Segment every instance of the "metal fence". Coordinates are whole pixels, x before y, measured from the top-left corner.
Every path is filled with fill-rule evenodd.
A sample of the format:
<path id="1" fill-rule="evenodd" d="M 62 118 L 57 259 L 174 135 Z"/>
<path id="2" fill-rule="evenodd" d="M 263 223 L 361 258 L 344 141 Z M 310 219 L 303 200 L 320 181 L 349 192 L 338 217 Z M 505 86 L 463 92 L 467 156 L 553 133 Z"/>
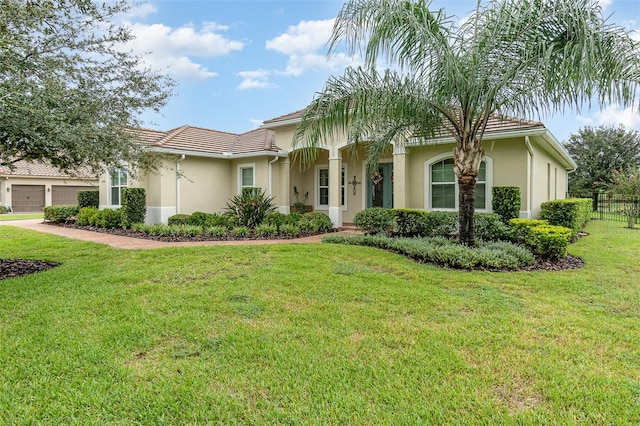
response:
<path id="1" fill-rule="evenodd" d="M 629 213 L 635 212 L 636 220 L 636 224 L 640 224 L 640 218 L 638 214 L 640 206 L 638 201 L 628 201 L 617 195 L 605 193 L 601 193 L 593 196 L 586 196 L 581 198 L 592 198 L 593 202 L 591 217 L 592 220 L 601 220 L 627 222 Z"/>

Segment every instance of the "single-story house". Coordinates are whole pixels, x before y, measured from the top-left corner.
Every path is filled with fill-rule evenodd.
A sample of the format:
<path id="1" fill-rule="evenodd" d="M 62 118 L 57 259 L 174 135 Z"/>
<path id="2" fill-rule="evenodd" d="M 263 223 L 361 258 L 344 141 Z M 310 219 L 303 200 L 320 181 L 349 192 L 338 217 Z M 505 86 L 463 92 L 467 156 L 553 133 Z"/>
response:
<path id="1" fill-rule="evenodd" d="M 15 213 L 24 212 L 42 212 L 44 206 L 70 204 L 77 204 L 77 192 L 81 190 L 95 190 L 98 186 L 98 177 L 83 171 L 76 176 L 70 176 L 51 166 L 40 162 L 33 162 L 19 161 L 14 164 L 14 169 L 4 166 L 0 166 L 0 204 L 9 208 Z"/>
<path id="2" fill-rule="evenodd" d="M 243 187 L 260 187 L 273 197 L 280 212 L 287 213 L 295 201 L 304 202 L 316 211 L 322 211 L 328 214 L 336 227 L 351 222 L 357 212 L 371 206 L 456 211 L 458 202 L 456 178 L 453 172 L 453 137 L 443 137 L 427 140 L 412 140 L 391 150 L 389 155 L 381 160 L 377 172 L 372 175 L 367 172 L 363 155 L 347 147 L 346 139 L 327 140 L 321 147 L 316 162 L 307 168 L 300 168 L 291 145 L 294 131 L 302 116 L 302 110 L 266 121 L 261 128 L 241 135 L 187 126 L 167 131 L 139 130 L 139 138 L 167 156 L 159 172 L 149 174 L 137 182 L 131 182 L 124 169 L 109 171 L 100 180 L 101 207 L 119 207 L 119 190 L 127 185 L 147 188 L 147 222 L 166 222 L 170 215 L 197 211 L 222 212 L 230 198 L 241 192 Z M 495 117 L 489 121 L 483 140 L 485 155 L 476 189 L 476 208 L 478 212 L 492 212 L 492 186 L 519 186 L 521 193 L 521 217 L 532 218 L 537 216 L 542 202 L 566 197 L 569 172 L 576 168 L 576 164 L 558 141 L 541 122 Z"/>

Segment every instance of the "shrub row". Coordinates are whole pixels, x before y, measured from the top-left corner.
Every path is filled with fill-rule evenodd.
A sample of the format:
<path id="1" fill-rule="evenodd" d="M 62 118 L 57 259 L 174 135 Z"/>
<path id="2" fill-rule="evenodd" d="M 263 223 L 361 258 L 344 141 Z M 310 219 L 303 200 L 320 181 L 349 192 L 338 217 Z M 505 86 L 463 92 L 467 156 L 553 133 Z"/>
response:
<path id="1" fill-rule="evenodd" d="M 374 207 L 366 209 L 356 214 L 353 223 L 367 234 L 380 234 L 395 235 L 401 237 L 423 237 L 444 236 L 448 237 L 455 236 L 458 232 L 458 212 L 427 211 L 410 209 L 386 209 Z M 486 241 L 507 241 L 512 239 L 509 227 L 503 223 L 498 215 L 491 213 L 481 213 L 475 215 L 475 230 L 477 238 Z"/>
<path id="2" fill-rule="evenodd" d="M 492 206 L 493 212 L 499 216 L 503 223 L 508 224 L 511 219 L 519 217 L 521 204 L 520 188 L 516 186 L 494 186 L 492 189 Z"/>
<path id="3" fill-rule="evenodd" d="M 79 209 L 77 205 L 58 205 L 54 206 L 48 206 L 44 207 L 44 220 L 49 221 L 60 223 L 71 221 L 76 215 L 78 213 Z"/>
<path id="4" fill-rule="evenodd" d="M 323 238 L 323 242 L 341 244 L 369 246 L 383 249 L 402 254 L 416 261 L 435 264 L 460 269 L 516 269 L 520 267 L 535 264 L 535 257 L 524 247 L 506 242 L 496 242 L 482 243 L 475 247 L 467 247 L 443 237 L 411 238 L 394 238 L 381 234 L 376 235 L 331 235 Z"/>
<path id="5" fill-rule="evenodd" d="M 590 219 L 593 199 L 587 198 L 570 198 L 572 199 L 555 200 L 542 203 L 541 208 L 540 219 L 547 220 L 549 224 L 569 228 L 571 231 L 571 238 L 575 239 L 579 233 Z"/>
<path id="6" fill-rule="evenodd" d="M 251 234 L 262 236 L 270 236 L 281 235 L 290 236 L 294 234 L 294 229 L 297 228 L 296 234 L 306 234 L 324 232 L 329 232 L 333 227 L 331 220 L 327 215 L 321 212 L 310 212 L 302 214 L 298 213 L 284 214 L 277 212 L 268 213 L 261 221 L 261 223 L 253 228 L 244 225 L 244 221 L 239 220 L 237 216 L 228 212 L 223 214 L 211 213 L 195 212 L 190 215 L 182 214 L 171 216 L 168 221 L 169 226 L 183 225 L 196 226 L 202 228 L 221 228 L 228 231 L 240 227 L 246 227 L 254 232 Z"/>
<path id="7" fill-rule="evenodd" d="M 562 258 L 566 256 L 567 247 L 572 237 L 572 230 L 566 227 L 561 226 L 551 225 L 545 220 L 537 219 L 511 219 L 510 224 L 514 231 L 514 235 L 517 235 L 520 241 L 527 245 L 534 253 L 542 257 L 553 259 Z"/>
<path id="8" fill-rule="evenodd" d="M 171 237 L 211 237 L 221 239 L 258 237 L 265 238 L 279 237 L 283 239 L 328 232 L 332 227 L 331 221 L 326 214 L 315 212 L 302 214 L 295 213 L 288 215 L 277 213 L 272 213 L 259 225 L 252 229 L 246 226 L 208 225 L 203 226 L 186 223 L 166 225 L 160 224 L 147 225 L 143 224 L 137 224 L 133 226 L 133 230 L 152 236 Z"/>

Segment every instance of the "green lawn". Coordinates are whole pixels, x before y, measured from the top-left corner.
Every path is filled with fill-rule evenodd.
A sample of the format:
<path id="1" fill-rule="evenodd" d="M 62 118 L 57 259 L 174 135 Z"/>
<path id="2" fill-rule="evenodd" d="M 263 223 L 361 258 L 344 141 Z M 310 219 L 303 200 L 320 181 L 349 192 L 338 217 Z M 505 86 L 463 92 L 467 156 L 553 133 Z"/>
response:
<path id="1" fill-rule="evenodd" d="M 452 271 L 416 264 L 403 257 L 371 248 L 321 244 L 183 248 L 142 251 L 128 251 L 2 226 L 0 256 L 60 261 L 62 266 L 40 274 L 0 281 L 0 424 L 534 424 L 639 424 L 640 413 L 640 231 L 624 229 L 621 223 L 593 222 L 586 229 L 591 235 L 570 246 L 570 252 L 585 259 L 585 269 L 560 272 L 501 273 Z"/>
<path id="2" fill-rule="evenodd" d="M 13 213 L 11 214 L 0 214 L 0 221 L 25 220 L 23 219 L 36 219 L 40 218 L 40 219 L 44 218 L 43 213 L 28 213 L 24 214 L 18 213 L 17 214 Z"/>

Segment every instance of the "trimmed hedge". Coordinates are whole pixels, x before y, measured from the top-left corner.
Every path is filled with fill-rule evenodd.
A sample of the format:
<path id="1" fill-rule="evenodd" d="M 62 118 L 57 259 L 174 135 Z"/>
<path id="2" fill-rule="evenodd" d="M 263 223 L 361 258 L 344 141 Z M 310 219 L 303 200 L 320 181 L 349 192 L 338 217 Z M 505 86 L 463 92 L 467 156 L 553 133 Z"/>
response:
<path id="1" fill-rule="evenodd" d="M 424 210 L 410 209 L 394 209 L 393 211 L 395 216 L 396 234 L 401 237 L 407 237 L 422 236 L 426 235 L 426 231 L 428 220 L 428 212 Z"/>
<path id="2" fill-rule="evenodd" d="M 371 207 L 357 213 L 354 217 L 354 225 L 361 229 L 365 234 L 382 234 L 391 232 L 393 230 L 394 222 L 394 212 L 391 210 L 378 207 Z"/>
<path id="3" fill-rule="evenodd" d="M 78 205 L 57 205 L 55 206 L 48 206 L 44 207 L 44 220 L 49 221 L 60 223 L 69 221 L 78 214 L 79 210 Z"/>
<path id="4" fill-rule="evenodd" d="M 492 209 L 500 218 L 504 224 L 508 224 L 511 219 L 519 217 L 521 204 L 520 188 L 516 186 L 494 186 L 492 189 Z"/>
<path id="5" fill-rule="evenodd" d="M 572 230 L 566 227 L 550 225 L 547 220 L 539 219 L 511 219 L 510 224 L 514 233 L 520 241 L 524 243 L 536 254 L 542 257 L 553 259 L 562 258 L 566 256 L 566 249 L 572 237 Z"/>
<path id="6" fill-rule="evenodd" d="M 127 227 L 137 223 L 142 223 L 145 221 L 146 211 L 146 192 L 144 188 L 122 188 L 121 222 L 122 226 Z"/>
<path id="7" fill-rule="evenodd" d="M 121 209 L 115 209 L 115 210 L 106 208 L 108 209 L 99 210 L 99 211 L 89 218 L 89 224 L 96 227 L 105 228 L 116 228 L 122 226 L 121 221 Z"/>
<path id="8" fill-rule="evenodd" d="M 186 214 L 175 214 L 177 215 L 173 215 L 168 218 L 168 224 L 169 226 L 174 225 L 188 225 L 190 221 L 190 215 Z"/>
<path id="9" fill-rule="evenodd" d="M 590 219 L 593 199 L 588 198 L 570 198 L 572 199 L 555 200 L 542 203 L 541 208 L 540 219 L 547 220 L 550 225 L 562 226 L 571 229 L 572 233 L 571 239 L 575 239 L 578 234 Z"/>
<path id="10" fill-rule="evenodd" d="M 98 208 L 94 207 L 81 207 L 76 217 L 76 224 L 82 226 L 86 226 L 90 225 L 90 221 L 91 217 L 98 213 Z"/>
<path id="11" fill-rule="evenodd" d="M 77 192 L 77 197 L 78 207 L 81 209 L 86 207 L 90 207 L 99 208 L 99 190 L 84 190 Z"/>
<path id="12" fill-rule="evenodd" d="M 546 258 L 555 259 L 566 257 L 567 251 L 567 247 L 572 237 L 572 230 L 563 226 L 547 225 L 541 225 L 530 228 L 527 237 L 524 239 L 526 244 L 534 253 Z"/>

